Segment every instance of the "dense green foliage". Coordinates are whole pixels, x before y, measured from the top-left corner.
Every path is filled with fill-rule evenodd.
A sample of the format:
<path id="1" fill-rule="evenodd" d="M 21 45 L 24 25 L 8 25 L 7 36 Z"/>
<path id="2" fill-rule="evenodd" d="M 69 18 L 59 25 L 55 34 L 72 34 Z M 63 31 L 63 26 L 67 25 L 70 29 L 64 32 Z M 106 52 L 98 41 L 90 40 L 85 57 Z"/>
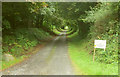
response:
<path id="1" fill-rule="evenodd" d="M 24 55 L 24 54 L 29 52 L 29 49 L 39 44 L 43 41 L 47 40 L 52 36 L 49 34 L 54 34 L 52 30 L 51 28 L 50 30 L 51 25 L 46 25 L 47 23 L 45 21 L 47 16 L 50 17 L 54 11 L 54 10 L 51 6 L 53 4 L 47 3 L 49 4 L 43 2 L 41 3 L 26 3 L 22 2 L 18 3 L 14 2 L 12 3 L 3 3 L 3 9 L 2 13 L 3 15 L 2 20 L 3 20 L 2 24 L 3 24 L 2 28 L 3 34 L 3 53 L 9 53 L 16 57 Z M 48 4 L 51 5 L 47 8 Z M 51 9 L 53 10 L 50 10 Z"/>
<path id="2" fill-rule="evenodd" d="M 97 49 L 96 54 L 97 52 L 96 56 L 96 60 L 101 62 L 110 63 L 118 63 L 118 27 L 119 29 L 118 20 L 118 3 L 99 3 L 93 8 L 91 8 L 91 10 L 86 12 L 87 15 L 85 19 L 82 20 L 85 22 L 91 23 L 90 30 L 88 36 L 88 38 L 90 38 L 89 42 L 90 44 L 89 46 L 93 47 L 93 41 L 96 39 L 103 40 L 107 40 L 107 47 L 105 51 L 102 49 L 103 50 Z"/>
<path id="3" fill-rule="evenodd" d="M 53 13 L 54 15 L 55 10 L 52 4 L 53 3 L 43 3 L 45 2 L 37 3 L 26 3 L 22 2 L 18 3 L 12 2 L 14 3 L 3 3 L 3 18 L 2 16 L 3 20 L 3 34 L 5 30 L 6 32 L 6 28 L 8 30 L 12 30 L 18 28 L 41 28 L 45 31 L 51 33 L 49 34 L 53 34 L 53 32 L 51 30 L 52 21 L 50 20 L 53 18 Z M 51 19 L 47 19 L 50 18 L 51 18 Z"/>

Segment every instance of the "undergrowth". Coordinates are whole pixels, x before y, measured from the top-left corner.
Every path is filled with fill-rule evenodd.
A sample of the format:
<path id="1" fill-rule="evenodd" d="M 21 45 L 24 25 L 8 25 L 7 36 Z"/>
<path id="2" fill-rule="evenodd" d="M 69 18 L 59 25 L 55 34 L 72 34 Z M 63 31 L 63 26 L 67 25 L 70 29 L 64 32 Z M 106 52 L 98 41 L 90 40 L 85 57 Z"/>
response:
<path id="1" fill-rule="evenodd" d="M 41 44 L 43 42 L 41 41 L 47 40 L 51 37 L 46 31 L 45 33 L 42 29 L 32 28 L 34 29 L 30 28 L 32 29 L 21 29 L 15 30 L 17 31 L 10 35 L 4 35 L 3 38 L 3 43 L 2 41 L 3 45 L 3 53 L 7 53 L 11 54 L 16 57 L 18 57 L 25 54 L 26 53 L 28 53 L 30 48 L 31 48 L 37 45 L 37 44 Z"/>

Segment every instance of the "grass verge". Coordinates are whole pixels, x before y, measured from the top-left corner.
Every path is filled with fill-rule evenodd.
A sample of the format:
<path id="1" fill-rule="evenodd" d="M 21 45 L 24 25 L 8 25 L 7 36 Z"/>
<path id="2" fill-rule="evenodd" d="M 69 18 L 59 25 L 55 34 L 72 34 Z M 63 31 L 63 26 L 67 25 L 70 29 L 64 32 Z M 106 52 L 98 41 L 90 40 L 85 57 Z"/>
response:
<path id="1" fill-rule="evenodd" d="M 83 40 L 79 41 L 81 40 L 77 40 L 69 41 L 68 44 L 69 54 L 72 61 L 72 64 L 73 62 L 76 69 L 77 69 L 76 72 L 77 75 L 82 75 L 80 74 L 89 75 L 118 75 L 118 65 L 109 64 L 105 64 L 98 62 L 95 61 L 94 64 L 92 60 L 92 55 L 89 54 L 87 49 L 85 48 L 87 45 L 88 44 L 85 39 Z"/>
<path id="2" fill-rule="evenodd" d="M 24 58 L 26 57 L 22 56 L 18 58 L 15 58 L 14 60 L 7 62 L 9 61 L 2 61 L 2 70 L 6 69 L 20 62 L 24 60 Z"/>

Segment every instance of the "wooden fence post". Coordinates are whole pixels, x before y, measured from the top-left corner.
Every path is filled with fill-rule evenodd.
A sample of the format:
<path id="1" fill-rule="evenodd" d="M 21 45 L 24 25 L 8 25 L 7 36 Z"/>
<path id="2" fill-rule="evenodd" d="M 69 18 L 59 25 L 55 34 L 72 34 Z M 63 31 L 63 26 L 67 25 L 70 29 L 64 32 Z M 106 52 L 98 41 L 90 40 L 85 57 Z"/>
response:
<path id="1" fill-rule="evenodd" d="M 95 55 L 95 47 L 94 49 L 93 60 L 94 63 Z"/>

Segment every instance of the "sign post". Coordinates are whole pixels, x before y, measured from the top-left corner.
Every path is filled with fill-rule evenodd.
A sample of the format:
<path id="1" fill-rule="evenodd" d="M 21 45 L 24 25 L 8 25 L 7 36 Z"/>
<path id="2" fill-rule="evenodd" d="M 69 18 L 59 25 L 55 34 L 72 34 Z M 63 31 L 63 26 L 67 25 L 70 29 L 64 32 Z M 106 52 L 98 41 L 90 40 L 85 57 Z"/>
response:
<path id="1" fill-rule="evenodd" d="M 105 52 L 106 46 L 106 40 L 95 40 L 94 43 L 94 52 L 93 57 L 93 61 L 94 63 L 95 52 L 95 48 L 99 48 L 104 49 Z"/>

